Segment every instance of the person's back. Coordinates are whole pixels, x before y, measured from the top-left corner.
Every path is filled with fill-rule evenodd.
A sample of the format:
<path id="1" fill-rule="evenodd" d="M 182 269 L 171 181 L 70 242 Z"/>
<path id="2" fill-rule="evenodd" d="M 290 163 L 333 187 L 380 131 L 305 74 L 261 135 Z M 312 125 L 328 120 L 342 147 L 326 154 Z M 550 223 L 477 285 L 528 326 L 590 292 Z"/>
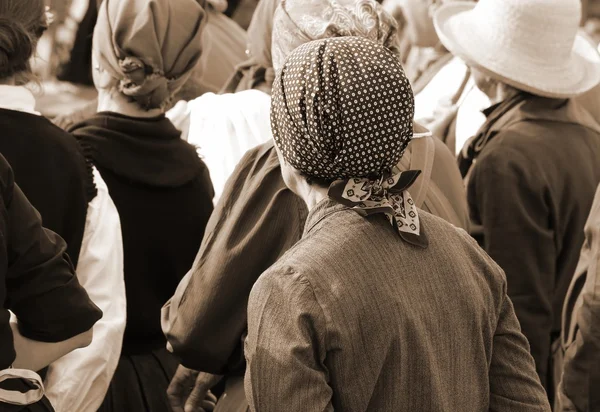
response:
<path id="1" fill-rule="evenodd" d="M 86 161 L 75 138 L 39 115 L 2 108 L 0 112 L 0 127 L 3 131 L 0 141 L 0 151 L 10 163 L 21 188 L 28 199 L 40 214 L 44 225 L 62 237 L 67 243 L 67 251 L 77 271 L 78 282 L 87 290 L 90 298 L 105 312 L 102 318 L 95 326 L 95 336 L 93 344 L 84 349 L 67 355 L 52 364 L 44 374 L 46 394 L 57 410 L 97 407 L 102 400 L 118 361 L 126 320 L 125 286 L 123 279 L 123 250 L 120 221 L 117 211 L 100 176 Z M 14 86 L 1 86 L 0 89 L 13 88 L 5 97 L 20 92 L 26 93 L 25 89 Z M 68 383 L 61 377 L 67 374 L 71 375 L 78 385 Z M 0 103 L 0 107 L 9 99 L 5 98 Z"/>
<path id="2" fill-rule="evenodd" d="M 592 204 L 594 192 L 600 180 L 600 128 L 592 121 L 584 121 L 583 112 L 574 101 L 530 96 L 513 111 L 491 128 L 495 136 L 486 146 L 473 167 L 468 185 L 469 202 L 475 227 L 483 223 L 483 229 L 475 230 L 473 235 L 505 270 L 509 279 L 509 292 L 513 298 L 522 328 L 530 340 L 540 375 L 546 376 L 551 342 L 559 336 L 561 328 L 560 316 L 565 296 L 577 264 L 584 239 L 583 228 Z M 509 190 L 513 199 L 504 203 L 503 212 L 498 211 L 496 200 L 505 196 Z M 532 305 L 541 295 L 545 306 L 542 310 L 532 310 Z M 535 215 L 513 213 L 517 210 L 535 211 Z M 513 255 L 516 250 L 521 250 L 518 256 Z"/>
<path id="3" fill-rule="evenodd" d="M 309 216 L 305 237 L 258 280 L 251 296 L 249 309 L 250 323 L 260 325 L 260 320 L 252 317 L 262 312 L 253 297 L 264 295 L 275 301 L 289 289 L 293 291 L 305 283 L 312 290 L 317 308 L 305 302 L 285 301 L 291 312 L 299 314 L 317 335 L 313 339 L 333 390 L 332 409 L 348 411 L 455 411 L 514 410 L 545 410 L 544 392 L 534 371 L 533 362 L 506 293 L 506 280 L 501 270 L 475 243 L 466 233 L 427 213 L 421 213 L 422 223 L 430 235 L 428 249 L 418 248 L 400 240 L 384 216 L 363 217 L 343 206 L 325 207 L 321 203 Z M 257 346 L 274 356 L 270 365 L 274 386 L 295 378 L 284 372 L 292 365 L 280 365 L 272 346 L 285 345 L 285 341 L 268 341 L 274 334 L 270 332 L 252 339 L 258 339 Z M 260 391 L 254 397 L 256 410 L 274 410 L 272 400 L 261 400 Z M 285 347 L 284 351 L 304 350 L 303 337 L 299 335 L 296 348 Z M 509 372 L 511 382 L 504 381 L 502 375 Z M 513 403 L 508 399 L 520 399 L 522 404 Z M 294 394 L 280 393 L 283 398 Z"/>
<path id="4" fill-rule="evenodd" d="M 75 266 L 77 265 L 84 233 L 84 228 L 88 203 L 96 194 L 90 173 L 86 168 L 86 164 L 75 139 L 67 133 L 55 126 L 48 120 L 38 115 L 9 109 L 0 102 L 0 120 L 0 126 L 3 131 L 0 141 L 0 151 L 10 163 L 22 189 L 32 203 L 42 215 L 45 227 L 60 234 L 67 241 L 68 252 Z"/>
<path id="5" fill-rule="evenodd" d="M 29 202 L 14 180 L 13 173 L 6 159 L 0 155 L 0 299 L 2 303 L 2 312 L 0 318 L 0 389 L 2 393 L 0 407 L 1 411 L 53 411 L 52 405 L 44 396 L 44 387 L 39 376 L 32 371 L 40 370 L 76 349 L 87 346 L 92 342 L 93 332 L 92 328 L 103 315 L 99 308 L 89 299 L 88 295 L 78 281 L 66 250 L 66 245 L 60 236 L 42 227 L 40 215 Z"/>
<path id="6" fill-rule="evenodd" d="M 127 286 L 128 321 L 123 343 L 125 353 L 128 349 L 136 352 L 136 346 L 162 348 L 166 342 L 160 326 L 160 311 L 164 303 L 171 297 L 180 281 L 192 264 L 203 236 L 206 223 L 212 209 L 211 200 L 210 181 L 207 172 L 179 187 L 154 187 L 132 182 L 107 169 L 100 167 L 99 169 L 109 188 L 112 197 L 121 217 L 124 245 L 124 269 Z M 172 168 L 179 166 L 174 162 Z"/>
<path id="7" fill-rule="evenodd" d="M 575 410 L 588 411 L 598 410 L 600 406 L 600 399 L 594 389 L 598 387 L 600 377 L 597 372 L 600 358 L 600 334 L 597 320 L 600 307 L 599 301 L 600 269 L 600 187 L 599 185 L 585 229 L 586 238 L 574 276 L 565 300 L 562 316 L 562 331 L 560 343 L 554 354 L 555 382 L 557 386 L 557 393 L 555 405 L 555 411 L 571 411 Z"/>
<path id="8" fill-rule="evenodd" d="M 302 239 L 257 280 L 249 297 L 245 387 L 251 411 L 419 411 L 550 410 L 511 304 L 503 272 L 465 232 L 438 218 L 417 209 L 411 193 L 420 170 L 403 171 L 396 166 L 414 137 L 414 99 L 410 93 L 395 93 L 393 87 L 406 90 L 409 84 L 397 60 L 380 45 L 360 37 L 341 37 L 304 44 L 289 56 L 273 88 L 272 129 L 285 185 L 306 203 L 309 212 Z M 356 95 L 362 96 L 345 117 L 313 115 L 330 112 L 332 107 L 347 107 L 356 98 L 335 85 L 359 78 Z M 370 131 L 363 135 L 357 115 L 371 107 L 375 111 L 391 107 L 380 123 L 373 122 Z M 384 79 L 381 95 L 365 93 L 378 79 Z M 389 129 L 395 139 L 375 138 Z M 308 97 L 314 105 L 305 105 Z"/>
<path id="9" fill-rule="evenodd" d="M 128 317 L 123 352 L 128 353 L 163 348 L 166 342 L 160 326 L 160 309 L 173 293 L 181 279 L 192 264 L 204 233 L 204 228 L 212 210 L 212 190 L 207 169 L 195 153 L 195 149 L 179 138 L 179 133 L 166 118 L 136 119 L 109 113 L 101 113 L 76 126 L 73 132 L 88 153 L 95 153 L 90 157 L 106 182 L 121 219 L 124 249 L 124 268 L 127 296 Z"/>
<path id="10" fill-rule="evenodd" d="M 517 1 L 481 0 L 476 3 L 460 3 L 444 5 L 433 15 L 436 30 L 445 47 L 467 63 L 476 85 L 494 103 L 484 111 L 487 120 L 459 153 L 459 167 L 467 182 L 468 201 L 474 226 L 482 228 L 473 232 L 488 253 L 506 272 L 509 291 L 522 329 L 529 341 L 539 376 L 551 400 L 553 396 L 551 344 L 560 334 L 560 315 L 565 294 L 574 272 L 583 240 L 583 229 L 600 176 L 600 130 L 595 119 L 576 102 L 578 96 L 589 91 L 600 83 L 600 56 L 595 46 L 578 33 L 582 3 L 577 0 Z M 512 16 L 509 26 L 501 16 Z M 540 39 L 535 44 L 526 40 L 533 37 Z"/>
<path id="11" fill-rule="evenodd" d="M 0 130 L 0 151 L 10 163 L 22 191 L 41 216 L 44 226 L 55 232 L 67 242 L 67 252 L 77 272 L 77 280 L 103 312 L 102 318 L 94 327 L 95 334 L 92 344 L 83 350 L 71 353 L 52 363 L 44 373 L 47 396 L 57 410 L 95 410 L 100 405 L 117 364 L 125 325 L 125 288 L 123 280 L 121 228 L 117 211 L 99 174 L 86 161 L 76 140 L 66 132 L 58 128 L 36 111 L 36 99 L 26 85 L 32 82 L 34 75 L 29 62 L 48 23 L 43 0 L 27 1 L 7 0 L 0 3 Z M 62 378 L 66 375 L 70 376 L 69 383 Z"/>
<path id="12" fill-rule="evenodd" d="M 161 331 L 160 309 L 192 263 L 211 212 L 213 191 L 206 167 L 199 158 L 195 148 L 180 138 L 181 134 L 163 114 L 171 99 L 186 82 L 201 55 L 201 37 L 206 15 L 201 5 L 194 0 L 171 2 L 167 0 L 135 1 L 103 0 L 93 38 L 94 82 L 98 90 L 98 113 L 73 127 L 72 132 L 79 141 L 87 158 L 100 172 L 120 214 L 123 234 L 124 266 L 128 318 L 120 361 L 100 410 L 170 411 L 166 394 L 168 383 L 178 364 L 178 359 L 167 352 L 165 339 Z"/>
<path id="13" fill-rule="evenodd" d="M 202 73 L 199 81 L 206 90 L 204 91 L 218 92 L 226 83 L 230 76 L 235 70 L 236 66 L 246 58 L 247 36 L 246 31 L 224 14 L 211 6 L 207 6 L 208 19 L 205 33 L 202 40 L 203 56 L 198 64 L 201 68 Z M 198 96 L 190 96 L 192 99 Z"/>

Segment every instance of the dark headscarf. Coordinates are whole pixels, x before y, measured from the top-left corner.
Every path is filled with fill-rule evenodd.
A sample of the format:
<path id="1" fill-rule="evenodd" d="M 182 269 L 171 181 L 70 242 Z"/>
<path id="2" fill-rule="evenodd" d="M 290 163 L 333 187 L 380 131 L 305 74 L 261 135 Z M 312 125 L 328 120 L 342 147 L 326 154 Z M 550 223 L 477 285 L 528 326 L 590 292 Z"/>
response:
<path id="1" fill-rule="evenodd" d="M 397 57 L 382 45 L 361 37 L 340 37 L 314 41 L 300 46 L 291 53 L 274 83 L 271 111 L 272 132 L 278 149 L 288 164 L 306 176 L 326 181 L 333 181 L 329 190 L 329 196 L 340 203 L 350 206 L 362 214 L 385 213 L 404 239 L 424 247 L 426 242 L 421 230 L 416 207 L 406 190 L 418 177 L 419 171 L 400 172 L 397 165 L 413 135 L 414 100 L 411 88 Z"/>

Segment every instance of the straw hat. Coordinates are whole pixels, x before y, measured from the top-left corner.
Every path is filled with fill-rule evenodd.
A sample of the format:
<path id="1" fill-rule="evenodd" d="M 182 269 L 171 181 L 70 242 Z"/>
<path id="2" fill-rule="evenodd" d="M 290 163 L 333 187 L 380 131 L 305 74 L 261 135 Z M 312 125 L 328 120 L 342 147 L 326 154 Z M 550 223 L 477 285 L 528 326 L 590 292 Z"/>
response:
<path id="1" fill-rule="evenodd" d="M 581 14 L 581 0 L 479 0 L 479 2 L 452 2 L 441 7 L 433 17 L 436 30 L 444 46 L 468 63 L 514 87 L 542 96 L 563 98 L 582 94 L 600 83 L 600 55 L 594 46 L 583 36 L 578 33 Z"/>

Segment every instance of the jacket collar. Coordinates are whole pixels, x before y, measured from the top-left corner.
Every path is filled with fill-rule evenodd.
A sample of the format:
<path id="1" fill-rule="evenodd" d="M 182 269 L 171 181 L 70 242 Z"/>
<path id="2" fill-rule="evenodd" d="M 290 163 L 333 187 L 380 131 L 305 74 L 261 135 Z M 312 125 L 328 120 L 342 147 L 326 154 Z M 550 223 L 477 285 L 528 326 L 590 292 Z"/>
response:
<path id="1" fill-rule="evenodd" d="M 338 203 L 327 197 L 322 200 L 309 211 L 306 222 L 304 231 L 303 236 L 305 236 L 309 233 L 314 230 L 317 225 L 328 217 L 335 213 L 346 210 L 350 209 L 346 206 Z"/>
<path id="2" fill-rule="evenodd" d="M 547 121 L 563 123 L 579 124 L 600 133 L 600 124 L 579 104 L 573 99 L 557 99 L 525 94 L 526 98 L 517 104 L 509 107 L 505 106 L 503 102 L 491 106 L 483 112 L 489 120 L 494 116 L 497 120 L 490 124 L 486 132 L 497 132 L 520 122 L 527 121 Z"/>
<path id="3" fill-rule="evenodd" d="M 328 197 L 319 202 L 309 211 L 305 225 L 303 236 L 304 237 L 318 228 L 320 224 L 334 214 L 349 210 L 354 212 L 354 210 L 347 206 L 339 203 Z M 422 248 L 426 248 L 429 243 L 422 219 L 421 221 L 420 236 L 410 234 L 400 235 L 399 240 L 401 239 L 410 244 Z"/>
<path id="4" fill-rule="evenodd" d="M 589 113 L 573 99 L 559 99 L 542 97 L 523 92 L 519 92 L 496 104 L 483 111 L 487 119 L 476 135 L 467 142 L 461 151 L 458 158 L 459 169 L 463 177 L 468 178 L 469 173 L 478 156 L 492 139 L 501 131 L 506 130 L 522 122 L 543 121 L 567 124 L 582 125 L 600 134 L 600 126 Z"/>
<path id="5" fill-rule="evenodd" d="M 195 148 L 180 138 L 180 133 L 166 117 L 162 116 L 154 118 L 134 118 L 110 112 L 100 112 L 73 127 L 70 131 L 79 141 L 88 157 L 92 159 L 94 164 L 137 183 L 153 187 L 180 187 L 197 178 L 205 169 L 205 165 L 200 159 Z"/>

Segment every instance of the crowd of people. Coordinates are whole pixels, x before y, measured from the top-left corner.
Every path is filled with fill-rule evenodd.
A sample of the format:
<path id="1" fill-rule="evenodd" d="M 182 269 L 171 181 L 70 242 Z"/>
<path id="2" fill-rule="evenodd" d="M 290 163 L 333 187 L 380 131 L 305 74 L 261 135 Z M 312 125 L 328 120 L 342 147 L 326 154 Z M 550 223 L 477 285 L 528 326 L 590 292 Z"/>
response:
<path id="1" fill-rule="evenodd" d="M 97 97 L 84 106 L 47 119 L 35 101 L 40 85 L 32 61 L 53 19 L 45 0 L 1 0 L 0 5 L 0 129 L 0 218 L 0 411 L 63 412 L 427 411 L 600 411 L 600 243 L 600 55 L 595 38 L 584 30 L 597 6 L 594 0 L 259 0 L 247 29 L 232 20 L 236 8 L 253 2 L 214 0 L 90 0 L 74 39 L 70 60 L 61 77 L 95 86 Z"/>

